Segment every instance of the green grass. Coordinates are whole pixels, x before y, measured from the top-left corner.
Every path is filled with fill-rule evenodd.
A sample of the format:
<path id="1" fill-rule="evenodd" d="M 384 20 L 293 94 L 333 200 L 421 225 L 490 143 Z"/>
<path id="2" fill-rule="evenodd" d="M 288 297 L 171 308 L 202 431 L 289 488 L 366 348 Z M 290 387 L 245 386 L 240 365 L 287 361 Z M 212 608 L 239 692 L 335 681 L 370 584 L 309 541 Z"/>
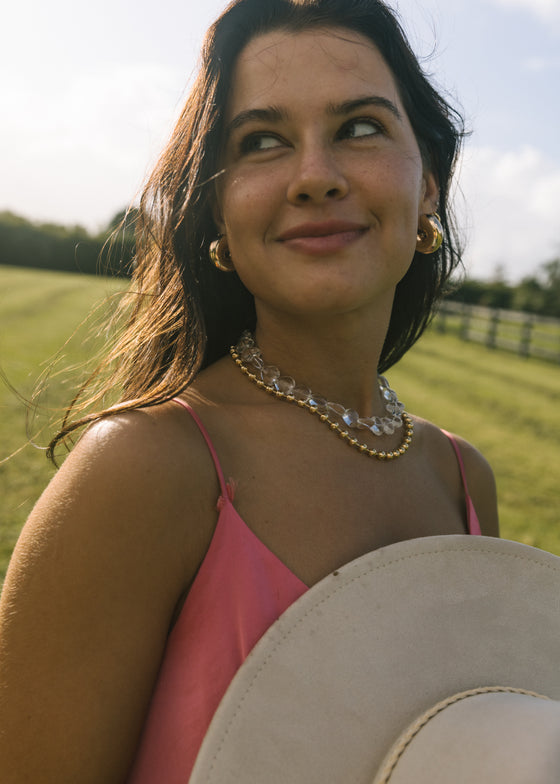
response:
<path id="1" fill-rule="evenodd" d="M 476 344 L 462 342 L 455 334 L 440 335 L 434 329 L 387 375 L 402 399 L 415 413 L 467 438 L 486 455 L 493 467 L 498 481 L 502 535 L 560 554 L 559 496 L 560 452 L 560 366 L 534 359 L 526 360 L 506 352 L 492 351 Z M 0 367 L 13 385 L 26 398 L 31 397 L 38 375 L 94 306 L 122 287 L 122 283 L 86 276 L 0 267 Z M 0 460 L 17 451 L 14 456 L 0 464 L 0 579 L 5 572 L 6 564 L 22 524 L 53 472 L 42 451 L 28 444 L 25 407 L 5 385 L 0 384 Z M 96 341 L 83 343 L 88 329 L 79 329 L 58 362 L 62 366 L 81 362 L 96 351 Z M 69 400 L 71 387 L 64 386 L 64 378 L 54 375 L 48 386 L 48 392 L 41 402 L 44 408 L 55 410 Z M 31 417 L 31 431 L 43 445 L 48 441 L 49 413 Z"/>
<path id="2" fill-rule="evenodd" d="M 108 297 L 123 288 L 123 282 L 77 274 L 59 273 L 0 266 L 0 370 L 17 394 L 0 380 L 0 583 L 3 578 L 9 557 L 20 529 L 41 492 L 55 471 L 45 456 L 44 448 L 53 432 L 52 424 L 71 395 L 70 378 L 60 371 L 65 367 L 78 365 L 94 355 L 101 344 L 89 336 L 95 317 L 89 327 L 81 323 L 94 307 L 113 308 L 116 302 Z M 17 396 L 30 400 L 36 387 L 39 376 L 48 371 L 50 375 L 46 390 L 41 396 L 36 410 L 27 407 Z M 35 447 L 31 442 L 41 445 L 42 449 Z"/>
<path id="3" fill-rule="evenodd" d="M 462 341 L 454 335 L 441 335 L 432 329 L 421 340 L 389 374 L 390 381 L 399 392 L 399 396 L 414 412 L 467 439 L 483 452 L 493 467 L 497 479 L 502 536 L 546 549 L 560 555 L 560 366 L 535 359 L 525 359 L 509 353 Z"/>

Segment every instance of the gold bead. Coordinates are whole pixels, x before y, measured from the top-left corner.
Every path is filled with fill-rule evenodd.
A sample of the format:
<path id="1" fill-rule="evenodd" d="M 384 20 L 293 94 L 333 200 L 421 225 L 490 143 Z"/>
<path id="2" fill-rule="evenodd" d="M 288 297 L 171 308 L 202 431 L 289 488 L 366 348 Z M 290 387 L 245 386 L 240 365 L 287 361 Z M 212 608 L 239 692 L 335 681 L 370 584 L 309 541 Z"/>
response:
<path id="1" fill-rule="evenodd" d="M 337 422 L 333 422 L 327 414 L 321 413 L 317 406 L 310 405 L 307 401 L 298 400 L 291 394 L 284 393 L 272 386 L 268 385 L 247 367 L 233 346 L 230 349 L 230 354 L 242 373 L 260 388 L 265 390 L 268 394 L 277 398 L 297 403 L 299 407 L 305 408 L 311 413 L 319 417 L 321 421 L 328 424 L 330 429 L 351 446 L 369 457 L 374 457 L 382 461 L 393 460 L 402 455 L 407 451 L 412 441 L 414 423 L 406 412 L 402 413 L 404 435 L 401 444 L 394 451 L 386 452 L 368 448 L 367 444 L 361 443 L 358 439 L 351 436 L 348 430 L 343 430 Z"/>

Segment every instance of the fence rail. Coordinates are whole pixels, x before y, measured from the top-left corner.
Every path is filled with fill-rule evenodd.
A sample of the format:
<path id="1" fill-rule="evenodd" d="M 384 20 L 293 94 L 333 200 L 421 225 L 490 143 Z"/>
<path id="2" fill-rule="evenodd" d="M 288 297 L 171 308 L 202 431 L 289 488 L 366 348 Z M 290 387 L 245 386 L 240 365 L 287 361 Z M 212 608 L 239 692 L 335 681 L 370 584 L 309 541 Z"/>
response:
<path id="1" fill-rule="evenodd" d="M 542 317 L 524 312 L 488 308 L 449 301 L 443 301 L 440 306 L 434 324 L 435 328 L 442 333 L 451 332 L 458 334 L 462 339 L 481 343 L 492 349 L 502 349 L 514 352 L 524 357 L 536 357 L 560 363 L 560 320 Z"/>

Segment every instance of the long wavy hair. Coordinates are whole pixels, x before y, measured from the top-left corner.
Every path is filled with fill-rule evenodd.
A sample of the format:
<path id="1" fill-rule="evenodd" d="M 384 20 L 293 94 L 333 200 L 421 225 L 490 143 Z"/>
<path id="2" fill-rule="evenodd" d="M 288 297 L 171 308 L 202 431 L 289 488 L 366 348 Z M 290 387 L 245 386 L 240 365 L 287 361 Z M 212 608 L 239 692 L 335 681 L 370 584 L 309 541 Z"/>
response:
<path id="1" fill-rule="evenodd" d="M 208 31 L 203 46 L 200 70 L 168 144 L 145 187 L 137 215 L 135 264 L 130 290 L 119 307 L 126 320 L 112 350 L 71 402 L 59 431 L 48 447 L 51 458 L 57 444 L 78 428 L 100 417 L 164 402 L 186 390 L 199 371 L 224 355 L 243 330 L 255 328 L 255 301 L 236 274 L 223 274 L 209 262 L 208 247 L 217 235 L 212 209 L 219 168 L 226 106 L 236 59 L 254 36 L 278 29 L 296 32 L 309 28 L 342 27 L 369 38 L 381 53 L 392 72 L 427 168 L 436 176 L 440 188 L 439 211 L 444 229 L 444 241 L 440 250 L 428 258 L 416 253 L 408 271 L 397 287 L 390 321 L 380 360 L 381 373 L 399 360 L 422 334 L 452 272 L 460 260 L 460 250 L 450 214 L 448 201 L 451 179 L 464 132 L 461 115 L 434 89 L 422 70 L 393 11 L 382 0 L 233 0 Z M 108 392 L 118 387 L 121 402 L 108 408 L 102 406 Z"/>

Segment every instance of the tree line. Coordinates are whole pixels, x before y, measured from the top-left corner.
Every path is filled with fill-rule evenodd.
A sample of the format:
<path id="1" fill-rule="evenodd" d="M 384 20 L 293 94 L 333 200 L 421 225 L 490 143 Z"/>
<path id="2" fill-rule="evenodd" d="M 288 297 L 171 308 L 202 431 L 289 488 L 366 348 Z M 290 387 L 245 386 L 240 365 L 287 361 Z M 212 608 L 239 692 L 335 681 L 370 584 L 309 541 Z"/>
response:
<path id="1" fill-rule="evenodd" d="M 482 305 L 490 308 L 521 311 L 547 317 L 560 318 L 560 257 L 540 265 L 534 274 L 523 278 L 518 284 L 509 284 L 499 275 L 494 280 L 486 281 L 467 278 L 455 286 L 447 297 L 452 300 L 474 305 Z"/>
<path id="2" fill-rule="evenodd" d="M 68 226 L 51 223 L 34 222 L 8 211 L 0 212 L 0 264 L 58 271 L 108 275 L 121 277 L 129 275 L 134 256 L 133 211 L 117 213 L 105 228 L 93 235 L 80 225 Z"/>
<path id="3" fill-rule="evenodd" d="M 134 226 L 136 213 L 134 209 L 117 213 L 107 225 L 96 234 L 91 234 L 83 227 L 34 222 L 10 212 L 0 212 L 0 264 L 73 272 L 122 276 L 129 275 L 134 260 Z M 533 275 L 526 277 L 517 284 L 510 284 L 500 275 L 490 281 L 468 278 L 455 284 L 448 297 L 452 300 L 494 308 L 520 310 L 540 315 L 560 318 L 560 257 L 541 265 Z"/>

